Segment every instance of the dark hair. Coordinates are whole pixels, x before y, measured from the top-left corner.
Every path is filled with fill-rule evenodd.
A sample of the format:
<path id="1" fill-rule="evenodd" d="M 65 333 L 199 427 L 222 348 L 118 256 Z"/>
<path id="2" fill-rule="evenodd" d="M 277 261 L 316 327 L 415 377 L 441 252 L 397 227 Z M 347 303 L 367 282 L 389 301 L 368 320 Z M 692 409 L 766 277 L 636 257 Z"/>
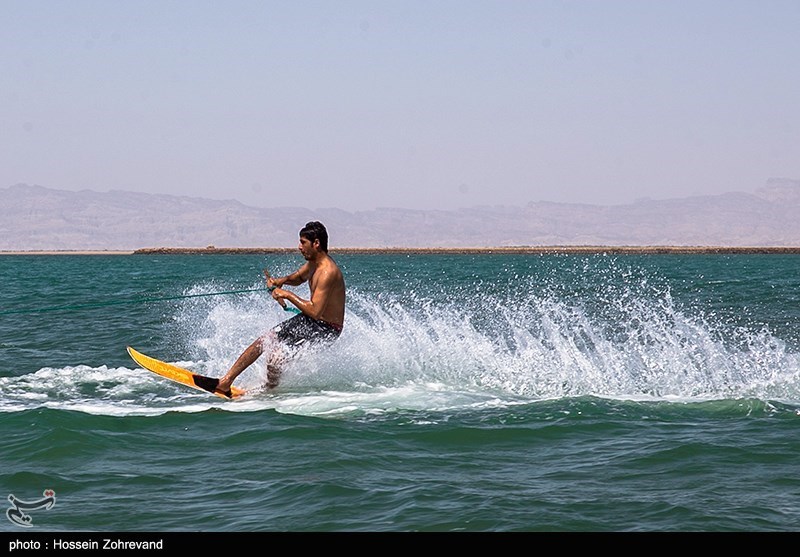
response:
<path id="1" fill-rule="evenodd" d="M 299 236 L 308 239 L 312 244 L 315 240 L 319 240 L 320 248 L 323 252 L 328 252 L 328 234 L 326 228 L 321 222 L 315 221 L 310 221 L 299 231 Z"/>

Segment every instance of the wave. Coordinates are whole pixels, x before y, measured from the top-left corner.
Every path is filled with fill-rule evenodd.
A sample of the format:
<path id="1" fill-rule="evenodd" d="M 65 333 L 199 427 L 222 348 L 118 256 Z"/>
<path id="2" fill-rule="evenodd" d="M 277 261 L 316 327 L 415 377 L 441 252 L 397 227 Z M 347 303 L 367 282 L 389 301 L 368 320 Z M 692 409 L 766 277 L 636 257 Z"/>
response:
<path id="1" fill-rule="evenodd" d="M 692 305 L 674 300 L 671 285 L 649 272 L 605 261 L 601 266 L 591 260 L 571 274 L 559 269 L 550 276 L 510 276 L 504 286 L 475 280 L 438 288 L 416 284 L 403 289 L 353 288 L 349 293 L 346 326 L 341 338 L 327 349 L 303 353 L 285 366 L 281 387 L 270 394 L 262 390 L 265 373 L 262 359 L 240 376 L 236 384 L 253 393 L 235 404 L 170 384 L 133 366 L 72 366 L 43 368 L 27 376 L 0 379 L 3 396 L 0 412 L 42 406 L 114 415 L 157 414 L 169 411 L 194 412 L 217 408 L 238 412 L 271 409 L 280 412 L 320 416 L 412 410 L 443 410 L 500 407 L 577 397 L 680 403 L 750 399 L 795 405 L 800 403 L 800 357 L 794 345 L 763 325 L 737 320 L 707 304 Z M 289 316 L 261 292 L 226 297 L 194 296 L 177 305 L 171 321 L 178 346 L 136 347 L 160 359 L 182 353 L 178 364 L 208 375 L 220 376 L 250 342 L 274 324 Z M 200 294 L 220 289 L 220 284 L 196 284 L 187 294 Z"/>

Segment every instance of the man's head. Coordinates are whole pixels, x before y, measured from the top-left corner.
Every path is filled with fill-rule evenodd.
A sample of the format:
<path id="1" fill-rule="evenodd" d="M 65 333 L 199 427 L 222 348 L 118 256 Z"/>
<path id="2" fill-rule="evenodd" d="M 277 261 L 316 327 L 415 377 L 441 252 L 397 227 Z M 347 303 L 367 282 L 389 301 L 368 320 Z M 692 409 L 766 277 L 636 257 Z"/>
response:
<path id="1" fill-rule="evenodd" d="M 317 221 L 308 222 L 300 231 L 299 235 L 301 239 L 304 238 L 313 244 L 317 239 L 319 242 L 319 250 L 327 253 L 328 249 L 328 234 L 324 225 Z"/>

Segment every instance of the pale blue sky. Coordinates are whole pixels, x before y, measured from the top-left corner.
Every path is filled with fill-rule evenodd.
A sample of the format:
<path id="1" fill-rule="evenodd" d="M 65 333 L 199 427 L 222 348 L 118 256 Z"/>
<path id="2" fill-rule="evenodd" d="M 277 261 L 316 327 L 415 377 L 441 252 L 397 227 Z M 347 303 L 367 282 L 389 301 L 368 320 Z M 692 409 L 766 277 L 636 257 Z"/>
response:
<path id="1" fill-rule="evenodd" d="M 523 205 L 531 201 L 608 204 L 758 189 L 771 177 L 800 178 L 800 1 L 751 0 L 439 1 L 174 1 L 0 0 L 0 188 L 24 182 L 59 189 L 125 190 L 239 200 L 252 206 L 363 209 L 382 207 L 449 209 L 479 205 Z"/>

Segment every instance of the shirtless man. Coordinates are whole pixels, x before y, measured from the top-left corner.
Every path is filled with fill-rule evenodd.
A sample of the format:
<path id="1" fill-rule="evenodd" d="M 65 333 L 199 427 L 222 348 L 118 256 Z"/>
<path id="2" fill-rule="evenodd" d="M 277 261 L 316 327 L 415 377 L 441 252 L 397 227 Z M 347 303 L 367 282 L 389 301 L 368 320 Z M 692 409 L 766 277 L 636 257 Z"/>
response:
<path id="1" fill-rule="evenodd" d="M 219 381 L 216 390 L 227 394 L 234 380 L 269 347 L 270 351 L 267 364 L 267 387 L 271 389 L 277 387 L 280 378 L 282 361 L 284 357 L 283 349 L 280 344 L 293 348 L 317 342 L 331 342 L 339 336 L 343 328 L 345 309 L 345 285 L 342 273 L 335 261 L 328 254 L 328 234 L 323 224 L 314 220 L 306 224 L 299 232 L 299 250 L 306 261 L 296 272 L 280 278 L 272 278 L 267 273 L 267 285 L 276 301 L 284 308 L 288 299 L 301 313 L 281 323 L 256 340 L 245 350 L 228 371 Z M 283 289 L 284 285 L 297 286 L 307 281 L 309 285 L 311 300 L 304 300 L 291 291 Z"/>

